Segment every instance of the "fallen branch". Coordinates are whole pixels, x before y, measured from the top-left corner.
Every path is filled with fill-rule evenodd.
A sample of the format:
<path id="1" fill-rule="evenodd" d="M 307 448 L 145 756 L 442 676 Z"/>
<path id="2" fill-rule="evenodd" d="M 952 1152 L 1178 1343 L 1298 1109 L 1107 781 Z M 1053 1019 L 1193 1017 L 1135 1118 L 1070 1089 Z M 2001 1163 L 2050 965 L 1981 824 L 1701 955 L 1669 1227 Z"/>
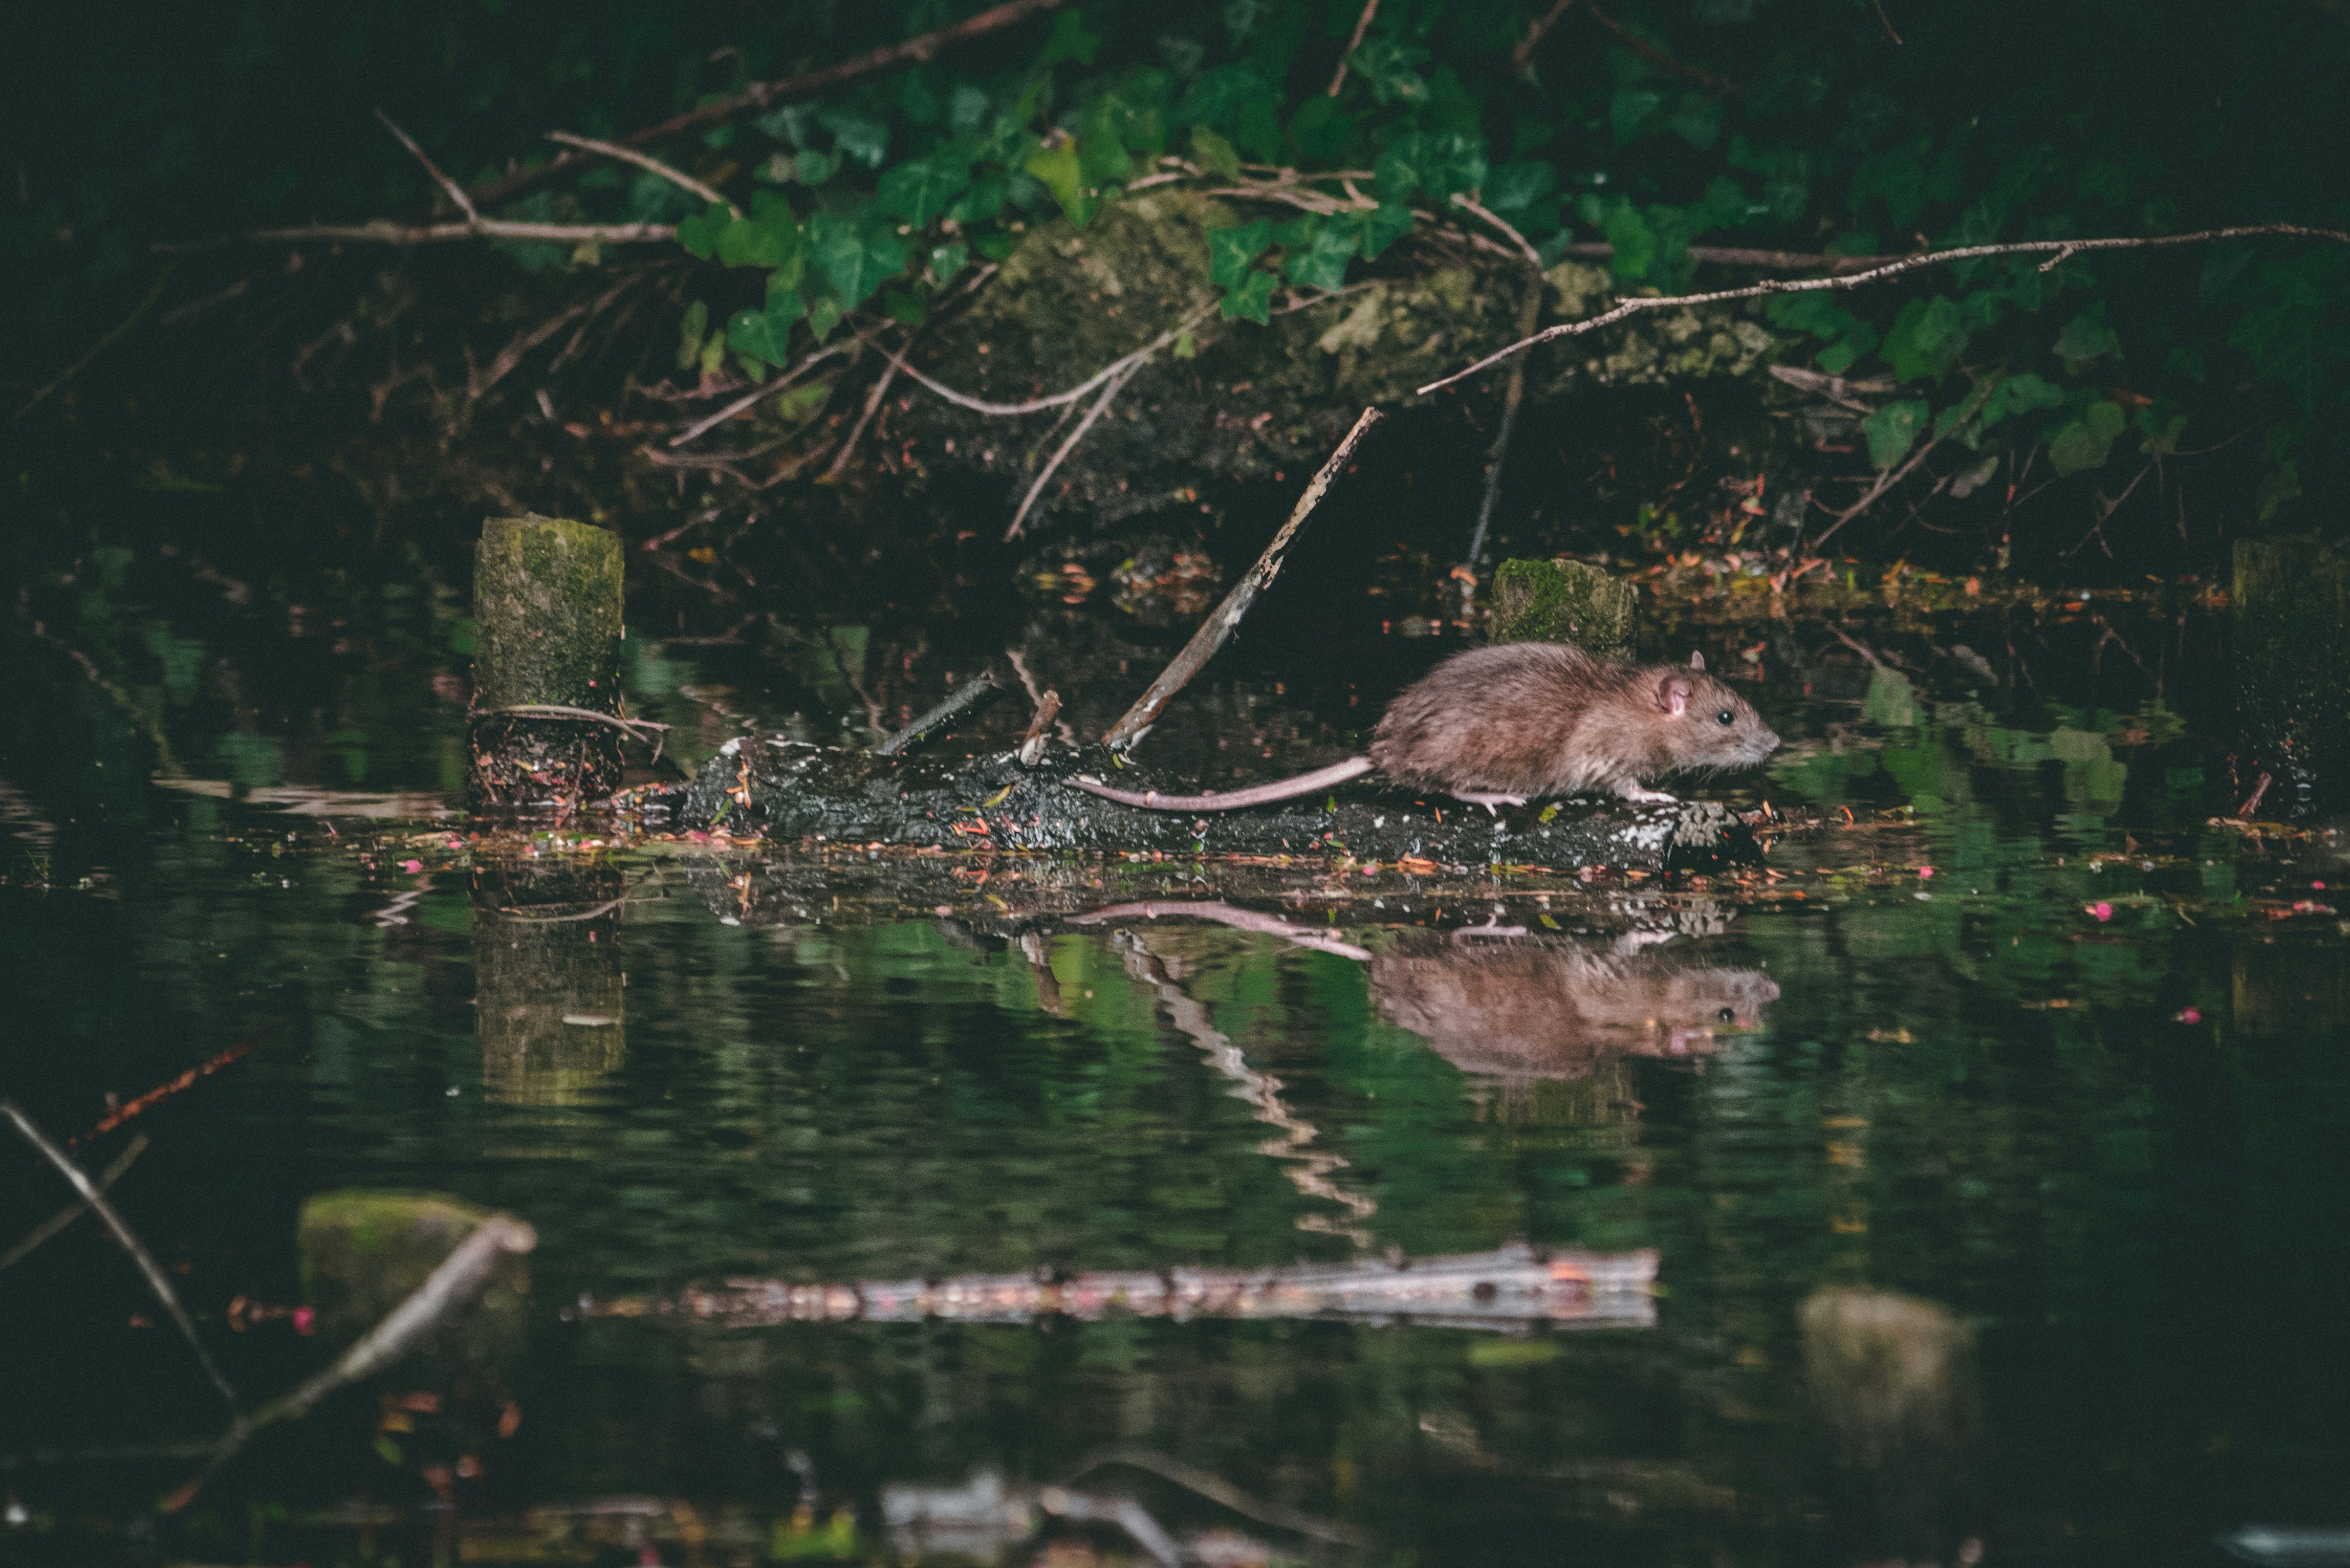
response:
<path id="1" fill-rule="evenodd" d="M 1542 262 L 1538 253 L 1519 230 L 1465 193 L 1456 193 L 1451 199 L 1451 202 L 1482 220 L 1507 237 L 1525 261 L 1538 273 L 1542 270 Z"/>
<path id="2" fill-rule="evenodd" d="M 975 412 L 995 417 L 1010 417 L 1042 411 L 1075 402 L 1132 365 L 1175 343 L 1181 333 L 1217 307 L 1214 301 L 1195 309 L 1143 347 L 1117 360 L 1075 388 L 1059 393 L 1018 403 L 992 403 L 962 394 L 932 379 L 906 360 L 902 353 L 892 357 L 905 374 L 920 385 L 951 403 Z"/>
<path id="3" fill-rule="evenodd" d="M 547 131 L 546 139 L 627 162 L 653 173 L 709 202 L 724 206 L 734 219 L 743 217 L 741 209 L 713 188 L 639 151 L 619 144 L 579 136 L 563 131 Z"/>
<path id="4" fill-rule="evenodd" d="M 630 737 L 640 741 L 658 740 L 671 727 L 665 723 L 623 717 L 562 704 L 526 703 L 511 705 L 482 711 L 488 713 L 507 713 L 528 717 L 542 717 L 597 722 L 621 730 Z M 652 732 L 650 737 L 639 732 Z"/>
<path id="5" fill-rule="evenodd" d="M 130 1228 L 84 1170 L 11 1102 L 0 1101 L 0 1114 L 14 1122 L 20 1133 L 47 1159 L 79 1194 L 84 1203 L 99 1216 L 113 1237 L 138 1266 L 148 1286 L 179 1328 L 199 1363 L 234 1413 L 240 1407 L 237 1396 L 196 1334 L 194 1326 L 164 1273 Z"/>
<path id="6" fill-rule="evenodd" d="M 172 265 L 166 265 L 149 293 L 129 317 L 101 337 L 89 350 L 52 380 L 41 388 L 11 416 L 11 422 L 20 420 L 69 381 L 91 362 L 130 330 L 147 313 L 161 296 L 172 275 Z"/>
<path id="7" fill-rule="evenodd" d="M 1004 535 L 1005 543 L 1021 536 L 1026 520 L 1052 477 L 1126 384 L 1149 362 L 1149 353 L 1129 357 L 1128 368 L 1104 386 L 1097 400 L 1055 452 L 1029 488 Z"/>
<path id="8" fill-rule="evenodd" d="M 177 1512 L 192 1501 L 205 1483 L 261 1430 L 282 1421 L 299 1418 L 334 1391 L 369 1376 L 399 1359 L 455 1308 L 477 1293 L 502 1254 L 525 1254 L 536 1246 L 536 1231 L 527 1223 L 494 1212 L 446 1257 L 415 1291 L 328 1367 L 291 1392 L 233 1423 L 216 1445 L 203 1469 L 161 1503 L 162 1511 Z"/>
<path id="9" fill-rule="evenodd" d="M 439 168 L 409 134 L 379 108 L 375 112 L 378 119 L 421 165 L 439 187 L 449 195 L 457 209 L 470 224 L 478 224 L 482 219 L 474 204 L 461 186 Z"/>
<path id="10" fill-rule="evenodd" d="M 928 62 L 941 51 L 1067 5 L 1068 0 L 1011 0 L 964 20 L 896 45 L 881 47 L 830 67 L 751 87 L 742 93 L 706 103 L 621 139 L 625 145 L 639 146 L 699 127 L 726 119 L 744 110 L 814 97 L 870 76 Z M 487 203 L 504 200 L 583 161 L 566 152 L 537 168 L 517 171 L 484 188 L 479 199 Z"/>
<path id="11" fill-rule="evenodd" d="M 1554 326 L 1499 349 L 1461 370 L 1416 389 L 1420 396 L 1454 385 L 1538 344 L 1594 330 L 1648 309 L 1684 307 L 1794 293 L 1855 288 L 1928 267 L 1995 256 L 2159 248 L 2262 236 L 2302 237 L 2350 245 L 2350 233 L 2295 224 L 2277 223 L 2221 228 L 2173 235 L 2039 241 L 1966 246 L 1910 255 L 1847 275 L 1763 283 L 1742 287 L 1680 296 L 1631 297 L 1597 315 Z"/>
<path id="12" fill-rule="evenodd" d="M 837 480 L 846 468 L 868 427 L 874 418 L 903 361 L 893 357 L 876 379 L 868 391 L 858 417 L 826 472 L 825 480 Z"/>
<path id="13" fill-rule="evenodd" d="M 1220 649 L 1259 595 L 1277 576 L 1292 542 L 1367 431 L 1382 418 L 1375 406 L 1366 410 L 1305 488 L 1286 522 L 1252 567 L 1143 694 L 1103 737 L 1103 743 L 1124 752 L 1139 742 L 1159 716 L 1167 704 Z"/>
<path id="14" fill-rule="evenodd" d="M 483 219 L 478 222 L 413 224 L 374 219 L 359 224 L 325 224 L 250 231 L 203 240 L 155 242 L 150 248 L 160 254 L 193 254 L 239 244 L 333 243 L 416 244 L 480 239 L 580 244 L 629 244 L 674 240 L 674 225 L 660 223 L 606 224 L 566 224 Z"/>
<path id="15" fill-rule="evenodd" d="M 1527 67 L 1534 52 L 1543 38 L 1575 4 L 1577 0 L 1557 0 L 1551 9 L 1531 25 L 1526 35 L 1513 51 L 1512 63 L 1513 71 L 1523 72 Z"/>
<path id="16" fill-rule="evenodd" d="M 895 756 L 953 717 L 1002 694 L 1004 689 L 983 676 L 965 684 L 902 729 L 886 738 L 875 748 L 876 755 Z"/>
<path id="17" fill-rule="evenodd" d="M 0 1254 L 0 1271 L 5 1271 L 76 1221 L 89 1208 L 86 1201 L 77 1199 L 40 1224 L 5 1254 Z M 144 1133 L 136 1135 L 113 1163 L 99 1175 L 96 1184 L 101 1191 L 109 1189 L 149 1146 Z"/>

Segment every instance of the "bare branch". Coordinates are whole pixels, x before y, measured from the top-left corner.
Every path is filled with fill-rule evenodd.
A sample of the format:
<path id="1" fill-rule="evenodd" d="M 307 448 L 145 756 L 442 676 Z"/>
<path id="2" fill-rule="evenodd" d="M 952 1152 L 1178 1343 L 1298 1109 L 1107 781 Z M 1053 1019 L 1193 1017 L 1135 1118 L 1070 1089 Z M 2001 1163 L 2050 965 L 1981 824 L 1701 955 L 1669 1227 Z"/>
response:
<path id="1" fill-rule="evenodd" d="M 196 1334 L 195 1327 L 160 1266 L 109 1199 L 80 1167 L 48 1137 L 15 1104 L 0 1100 L 0 1111 L 78 1192 L 83 1201 L 100 1218 L 118 1244 L 133 1259 L 151 1293 L 176 1324 L 202 1367 L 234 1413 L 240 1407 L 237 1396 Z"/>
<path id="2" fill-rule="evenodd" d="M 863 434 L 878 410 L 902 363 L 901 358 L 892 356 L 869 389 L 859 416 L 824 475 L 826 480 L 836 480 L 843 472 Z"/>
<path id="3" fill-rule="evenodd" d="M 1502 348 L 1461 370 L 1416 389 L 1420 396 L 1449 387 L 1539 344 L 1595 330 L 1645 310 L 1681 307 L 1795 293 L 1855 288 L 1928 267 L 1992 256 L 2168 247 L 2262 236 L 2303 237 L 2350 245 L 2350 234 L 2292 223 L 2227 227 L 2173 235 L 2028 242 L 1966 246 L 1917 254 L 1847 275 L 1786 281 L 1774 280 L 1742 287 L 1681 296 L 1639 296 L 1625 299 L 1597 315 L 1551 327 Z"/>
<path id="4" fill-rule="evenodd" d="M 1899 484 L 1938 447 L 1941 437 L 1936 436 L 1926 440 L 1910 458 L 1897 469 L 1881 470 L 1871 487 L 1854 504 L 1839 514 L 1825 530 L 1809 544 L 1815 553 L 1845 524 L 1869 508 L 1887 492 Z"/>
<path id="5" fill-rule="evenodd" d="M 937 395 L 960 407 L 990 416 L 1005 417 L 1038 412 L 1073 403 L 1131 365 L 1174 343 L 1181 332 L 1215 309 L 1215 301 L 1197 308 L 1145 346 L 1114 362 L 1076 387 L 1064 392 L 1015 404 L 991 403 L 961 393 L 935 380 L 905 360 L 902 354 L 893 357 L 905 374 Z"/>
<path id="6" fill-rule="evenodd" d="M 664 179 L 709 202 L 724 205 L 735 219 L 744 216 L 740 208 L 710 186 L 639 151 L 619 144 L 579 136 L 563 131 L 547 131 L 546 139 L 635 165 Z"/>
<path id="7" fill-rule="evenodd" d="M 1379 0 L 1366 0 L 1351 36 L 1341 56 L 1327 90 L 1327 96 L 1334 98 L 1339 94 L 1347 75 L 1347 60 L 1361 45 L 1378 7 Z"/>
<path id="8" fill-rule="evenodd" d="M 1600 10 L 1596 5 L 1586 0 L 1586 9 L 1602 28 L 1636 54 L 1653 64 L 1689 79 L 1709 93 L 1725 96 L 1738 94 L 1742 89 L 1738 84 L 1683 61 L 1658 48 Z"/>
<path id="9" fill-rule="evenodd" d="M 639 146 L 726 119 L 743 111 L 816 97 L 864 78 L 928 62 L 941 51 L 1065 5 L 1069 0 L 1010 0 L 962 21 L 897 45 L 879 47 L 830 67 L 754 86 L 739 94 L 707 103 L 621 139 L 626 145 Z M 490 185 L 482 193 L 483 202 L 494 203 L 581 162 L 579 155 L 567 151 L 536 169 L 521 171 Z"/>
<path id="10" fill-rule="evenodd" d="M 1149 359 L 1149 350 L 1119 362 L 1127 368 L 1104 387 L 1100 396 L 1054 454 L 1027 493 L 1004 535 L 1006 543 L 1021 535 L 1025 521 L 1053 475 L 1124 386 Z"/>
<path id="11" fill-rule="evenodd" d="M 375 112 L 380 121 L 417 160 L 439 186 L 448 194 L 469 224 L 478 224 L 481 220 L 473 203 L 461 186 L 441 170 L 437 166 L 409 134 L 379 108 Z"/>
<path id="12" fill-rule="evenodd" d="M 161 254 L 193 254 L 238 244 L 339 243 L 411 244 L 472 240 L 545 241 L 560 244 L 624 244 L 674 241 L 675 226 L 662 223 L 604 224 L 564 224 L 483 219 L 476 223 L 411 224 L 379 219 L 358 224 L 338 225 L 327 224 L 250 231 L 203 240 L 155 242 L 150 248 Z"/>
<path id="13" fill-rule="evenodd" d="M 36 1227 L 5 1254 L 0 1254 L 0 1271 L 5 1271 L 78 1220 L 89 1207 L 78 1198 Z M 110 1189 L 149 1145 L 146 1134 L 136 1134 L 119 1157 L 97 1178 L 96 1184 L 102 1191 Z"/>
<path id="14" fill-rule="evenodd" d="M 1311 480 L 1286 521 L 1258 559 L 1147 690 L 1104 736 L 1104 744 L 1125 750 L 1139 742 L 1172 699 L 1220 649 L 1261 592 L 1273 582 L 1281 568 L 1291 543 L 1351 456 L 1359 441 L 1382 418 L 1377 407 L 1368 407 Z"/>
<path id="15" fill-rule="evenodd" d="M 1473 200 L 1467 193 L 1456 193 L 1450 199 L 1453 203 L 1495 228 L 1511 241 L 1529 265 L 1539 273 L 1542 265 L 1539 254 L 1520 232 L 1502 218 Z"/>

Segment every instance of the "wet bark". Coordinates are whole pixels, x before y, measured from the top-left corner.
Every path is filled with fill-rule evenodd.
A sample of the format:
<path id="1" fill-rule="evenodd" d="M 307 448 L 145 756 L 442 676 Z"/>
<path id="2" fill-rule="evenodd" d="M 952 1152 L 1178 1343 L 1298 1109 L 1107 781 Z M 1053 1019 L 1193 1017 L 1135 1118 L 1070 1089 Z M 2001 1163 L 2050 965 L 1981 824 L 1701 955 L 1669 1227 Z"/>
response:
<path id="1" fill-rule="evenodd" d="M 546 713 L 547 708 L 568 708 L 584 716 L 619 714 L 618 646 L 621 634 L 621 549 L 616 534 L 573 521 L 531 516 L 487 519 L 476 551 L 473 611 L 476 632 L 469 798 L 475 808 L 560 806 L 610 794 L 621 783 L 623 728 L 594 718 Z"/>

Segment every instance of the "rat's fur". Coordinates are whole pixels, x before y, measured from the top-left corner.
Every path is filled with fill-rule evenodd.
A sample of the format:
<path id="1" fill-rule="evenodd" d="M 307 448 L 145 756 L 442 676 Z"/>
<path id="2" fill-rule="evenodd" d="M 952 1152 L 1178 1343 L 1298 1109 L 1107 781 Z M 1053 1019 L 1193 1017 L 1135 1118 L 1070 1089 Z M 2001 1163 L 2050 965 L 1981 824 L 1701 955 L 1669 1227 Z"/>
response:
<path id="1" fill-rule="evenodd" d="M 1489 806 L 1545 795 L 1606 792 L 1637 802 L 1670 800 L 1644 785 L 1675 774 L 1752 765 L 1765 760 L 1780 742 L 1746 701 L 1705 671 L 1695 655 L 1689 665 L 1636 665 L 1601 659 L 1563 643 L 1514 643 L 1469 650 L 1450 659 L 1396 698 L 1374 730 L 1368 755 L 1284 781 L 1230 792 L 1185 796 L 1112 790 L 1087 777 L 1071 781 L 1091 793 L 1139 807 L 1196 811 L 1232 809 L 1294 798 L 1377 769 L 1405 787 L 1439 791 Z"/>

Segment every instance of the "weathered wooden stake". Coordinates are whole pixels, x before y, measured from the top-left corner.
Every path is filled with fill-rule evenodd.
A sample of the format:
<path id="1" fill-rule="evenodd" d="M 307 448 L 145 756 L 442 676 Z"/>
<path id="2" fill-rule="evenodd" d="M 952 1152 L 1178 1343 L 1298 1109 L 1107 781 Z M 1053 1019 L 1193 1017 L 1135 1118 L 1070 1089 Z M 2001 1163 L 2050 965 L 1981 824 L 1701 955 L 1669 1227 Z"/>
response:
<path id="1" fill-rule="evenodd" d="M 1493 577 L 1492 641 L 1564 641 L 1602 658 L 1630 658 L 1634 645 L 1634 623 L 1638 594 L 1637 586 L 1587 564 L 1571 560 L 1541 561 L 1514 559 L 1504 561 Z"/>
<path id="2" fill-rule="evenodd" d="M 618 666 L 622 624 L 622 555 L 618 535 L 582 523 L 532 515 L 486 519 L 476 552 L 473 608 L 476 631 L 469 794 L 474 807 L 576 807 L 619 789 L 623 765 Z"/>

